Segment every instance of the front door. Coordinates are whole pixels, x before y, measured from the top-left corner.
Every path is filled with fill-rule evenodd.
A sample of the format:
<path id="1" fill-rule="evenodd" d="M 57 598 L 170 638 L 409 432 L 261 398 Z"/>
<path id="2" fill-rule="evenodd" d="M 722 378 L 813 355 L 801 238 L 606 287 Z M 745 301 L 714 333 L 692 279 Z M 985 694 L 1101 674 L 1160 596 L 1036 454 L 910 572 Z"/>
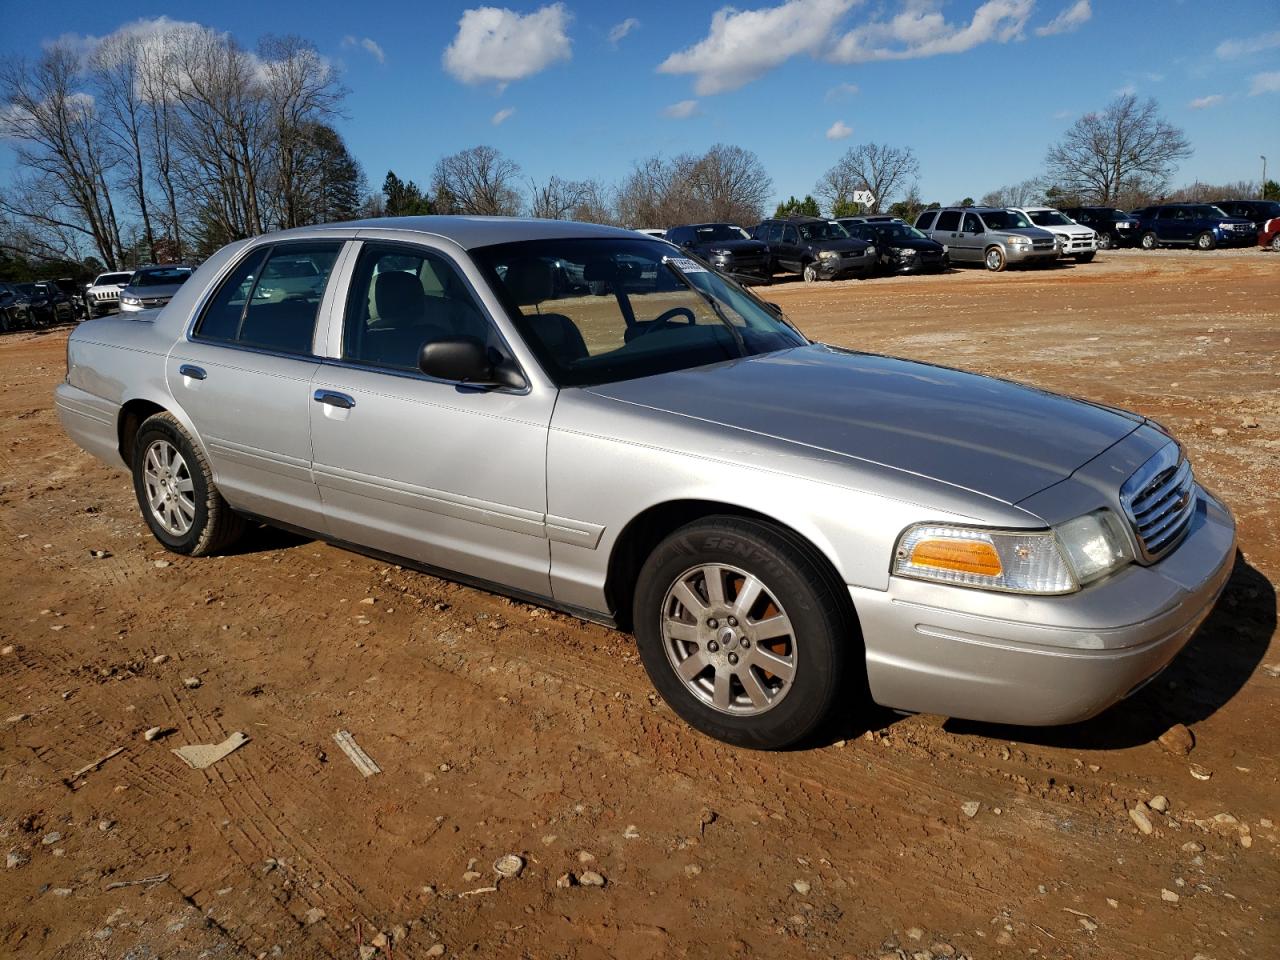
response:
<path id="1" fill-rule="evenodd" d="M 470 335 L 509 358 L 511 353 L 454 263 L 442 252 L 416 244 L 365 241 L 358 252 L 346 297 L 340 344 L 315 375 L 308 404 L 316 480 L 319 486 L 329 531 L 336 538 L 449 571 L 542 596 L 550 595 L 549 546 L 545 531 L 547 435 L 556 394 L 546 388 L 482 390 L 426 377 L 417 368 L 423 342 Z"/>
<path id="2" fill-rule="evenodd" d="M 980 261 L 983 257 L 983 253 L 985 242 L 985 229 L 982 221 L 976 213 L 968 212 L 963 215 L 959 231 L 951 241 L 953 254 L 956 249 L 960 250 L 962 259 L 969 261 Z"/>
<path id="3" fill-rule="evenodd" d="M 319 492 L 311 476 L 310 382 L 319 366 L 312 349 L 316 323 L 331 272 L 343 244 L 339 241 L 283 242 L 256 248 L 235 267 L 202 312 L 189 337 L 178 342 L 167 357 L 166 372 L 170 391 L 194 424 L 210 461 L 219 490 L 234 508 L 316 531 L 324 530 Z"/>

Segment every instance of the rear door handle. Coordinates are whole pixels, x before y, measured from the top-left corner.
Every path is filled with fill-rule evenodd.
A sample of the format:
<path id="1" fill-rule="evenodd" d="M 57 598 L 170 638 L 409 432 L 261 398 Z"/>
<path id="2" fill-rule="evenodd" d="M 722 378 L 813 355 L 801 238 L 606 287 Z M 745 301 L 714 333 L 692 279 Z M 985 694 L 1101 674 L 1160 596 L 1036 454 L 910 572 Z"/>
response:
<path id="1" fill-rule="evenodd" d="M 189 364 L 182 364 L 179 369 L 179 373 L 183 376 L 198 380 L 205 380 L 207 377 L 207 373 L 203 368 Z"/>
<path id="2" fill-rule="evenodd" d="M 314 392 L 314 401 L 321 403 L 344 409 L 349 409 L 355 407 L 355 400 L 350 396 L 339 392 L 321 389 Z"/>

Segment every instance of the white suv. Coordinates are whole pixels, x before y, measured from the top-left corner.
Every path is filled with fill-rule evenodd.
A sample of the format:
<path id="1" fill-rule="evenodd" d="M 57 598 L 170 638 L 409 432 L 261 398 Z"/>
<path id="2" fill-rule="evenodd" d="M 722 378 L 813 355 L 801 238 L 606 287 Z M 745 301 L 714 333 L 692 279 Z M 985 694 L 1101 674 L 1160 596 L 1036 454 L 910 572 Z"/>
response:
<path id="1" fill-rule="evenodd" d="M 95 317 L 118 310 L 121 291 L 129 282 L 133 272 L 112 272 L 98 275 L 85 291 L 85 312 L 87 317 Z"/>
<path id="2" fill-rule="evenodd" d="M 1037 226 L 1054 234 L 1059 240 L 1059 252 L 1061 257 L 1073 257 L 1078 262 L 1084 263 L 1093 260 L 1097 250 L 1097 234 L 1091 229 L 1079 224 L 1057 209 L 1046 207 L 1017 208 Z"/>

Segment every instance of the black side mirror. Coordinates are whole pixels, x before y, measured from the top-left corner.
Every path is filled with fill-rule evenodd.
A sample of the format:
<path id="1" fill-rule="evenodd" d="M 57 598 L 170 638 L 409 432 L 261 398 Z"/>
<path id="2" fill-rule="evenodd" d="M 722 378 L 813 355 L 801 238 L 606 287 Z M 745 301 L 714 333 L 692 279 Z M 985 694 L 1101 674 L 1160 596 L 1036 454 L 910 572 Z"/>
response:
<path id="1" fill-rule="evenodd" d="M 418 367 L 424 374 L 441 380 L 452 381 L 479 388 L 513 387 L 522 388 L 527 385 L 517 372 L 505 368 L 494 360 L 485 346 L 479 339 L 472 337 L 456 337 L 428 341 L 422 345 L 419 356 Z"/>

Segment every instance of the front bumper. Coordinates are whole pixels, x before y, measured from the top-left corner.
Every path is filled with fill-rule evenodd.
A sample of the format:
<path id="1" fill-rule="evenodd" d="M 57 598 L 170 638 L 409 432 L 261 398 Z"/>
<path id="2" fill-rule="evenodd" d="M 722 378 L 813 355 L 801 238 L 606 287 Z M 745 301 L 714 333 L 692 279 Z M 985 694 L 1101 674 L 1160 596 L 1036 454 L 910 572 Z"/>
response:
<path id="1" fill-rule="evenodd" d="M 1087 237 L 1073 237 L 1065 238 L 1060 249 L 1061 257 L 1072 257 L 1097 252 L 1097 242 L 1094 236 Z"/>
<path id="2" fill-rule="evenodd" d="M 820 259 L 813 261 L 818 277 L 823 280 L 831 280 L 854 276 L 868 276 L 874 272 L 877 262 L 876 255 L 862 255 L 860 256 Z"/>
<path id="3" fill-rule="evenodd" d="M 1004 248 L 1006 255 L 1007 263 L 1014 264 L 1050 261 L 1059 258 L 1059 252 L 1056 244 L 1048 248 L 1037 248 L 1030 246 L 1019 246 L 1012 244 L 1006 244 Z"/>
<path id="4" fill-rule="evenodd" d="M 887 707 L 975 720 L 1033 726 L 1065 724 L 1089 719 L 1136 690 L 1171 662 L 1211 611 L 1232 572 L 1236 550 L 1235 523 L 1226 507 L 1199 487 L 1197 507 L 1187 535 L 1178 548 L 1150 568 L 1134 565 L 1071 596 L 1041 597 L 980 591 L 891 577 L 888 591 L 850 587 L 865 641 L 868 677 L 873 700 Z"/>

